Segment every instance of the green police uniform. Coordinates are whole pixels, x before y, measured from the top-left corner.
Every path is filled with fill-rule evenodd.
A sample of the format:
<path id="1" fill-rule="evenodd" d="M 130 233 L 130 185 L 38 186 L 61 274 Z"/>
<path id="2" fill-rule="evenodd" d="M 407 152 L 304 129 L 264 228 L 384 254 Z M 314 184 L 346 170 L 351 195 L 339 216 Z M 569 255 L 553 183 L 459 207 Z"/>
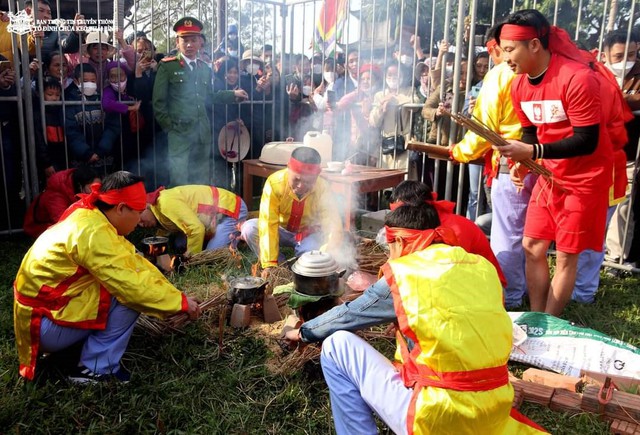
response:
<path id="1" fill-rule="evenodd" d="M 189 68 L 188 61 L 180 52 L 178 55 L 165 58 L 159 65 L 153 89 L 153 109 L 158 123 L 168 134 L 168 150 L 170 181 L 171 186 L 191 184 L 210 184 L 210 156 L 213 142 L 210 116 L 213 103 L 235 103 L 234 91 L 213 92 L 212 71 L 204 62 L 197 60 L 195 69 Z M 193 18 L 186 17 L 178 21 L 174 27 L 179 36 L 198 33 L 202 28 L 201 23 Z M 180 33 L 179 29 L 184 29 L 185 19 L 194 30 Z"/>

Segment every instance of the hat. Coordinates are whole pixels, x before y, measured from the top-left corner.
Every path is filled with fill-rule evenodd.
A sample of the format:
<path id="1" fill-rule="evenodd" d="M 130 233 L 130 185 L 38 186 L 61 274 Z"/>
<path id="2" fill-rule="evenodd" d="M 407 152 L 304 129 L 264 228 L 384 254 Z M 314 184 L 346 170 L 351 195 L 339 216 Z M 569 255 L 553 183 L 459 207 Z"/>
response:
<path id="1" fill-rule="evenodd" d="M 195 18 L 191 17 L 184 17 L 176 22 L 173 27 L 173 29 L 178 37 L 193 35 L 198 35 L 203 36 L 202 31 L 204 26 L 200 21 Z"/>
<path id="2" fill-rule="evenodd" d="M 227 34 L 238 34 L 238 29 L 237 24 L 229 24 Z"/>
<path id="3" fill-rule="evenodd" d="M 232 121 L 225 125 L 220 131 L 218 139 L 218 147 L 222 157 L 229 162 L 233 163 L 238 162 L 245 158 L 249 151 L 251 142 L 249 133 L 246 127 L 242 121 Z"/>
<path id="4" fill-rule="evenodd" d="M 414 78 L 419 81 L 421 78 L 422 73 L 426 70 L 429 71 L 429 66 L 424 62 L 418 62 L 415 67 L 414 72 Z"/>
<path id="5" fill-rule="evenodd" d="M 245 50 L 242 55 L 242 57 L 239 63 L 240 68 L 244 68 L 249 61 L 253 61 L 257 62 L 263 66 L 264 62 L 257 51 L 251 50 Z"/>
<path id="6" fill-rule="evenodd" d="M 369 72 L 370 74 L 374 76 L 379 80 L 382 74 L 380 68 L 376 65 L 371 63 L 367 63 L 367 64 L 362 65 L 359 70 L 359 73 L 362 74 L 365 72 Z"/>
<path id="7" fill-rule="evenodd" d="M 108 75 L 110 71 L 114 68 L 120 67 L 121 68 L 127 73 L 131 72 L 126 62 L 120 61 L 110 61 L 106 64 L 105 69 L 105 70 Z"/>
<path id="8" fill-rule="evenodd" d="M 108 33 L 104 32 L 91 32 L 86 35 L 85 43 L 82 45 L 81 50 L 82 54 L 89 57 L 88 49 L 90 45 L 95 44 L 102 44 L 108 46 L 109 50 L 108 54 L 104 57 L 110 57 L 114 54 L 116 50 L 114 46 L 109 43 L 109 37 Z"/>

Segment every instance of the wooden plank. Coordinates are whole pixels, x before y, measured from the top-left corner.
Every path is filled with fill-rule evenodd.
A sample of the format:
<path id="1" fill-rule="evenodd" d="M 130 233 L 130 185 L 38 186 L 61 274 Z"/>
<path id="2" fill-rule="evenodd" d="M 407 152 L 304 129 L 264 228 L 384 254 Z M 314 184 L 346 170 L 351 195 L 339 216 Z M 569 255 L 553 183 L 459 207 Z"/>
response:
<path id="1" fill-rule="evenodd" d="M 576 389 L 582 384 L 582 380 L 576 377 L 568 376 L 540 369 L 531 368 L 526 370 L 523 374 L 522 380 L 531 382 L 556 388 L 559 388 L 574 392 L 578 390 Z"/>

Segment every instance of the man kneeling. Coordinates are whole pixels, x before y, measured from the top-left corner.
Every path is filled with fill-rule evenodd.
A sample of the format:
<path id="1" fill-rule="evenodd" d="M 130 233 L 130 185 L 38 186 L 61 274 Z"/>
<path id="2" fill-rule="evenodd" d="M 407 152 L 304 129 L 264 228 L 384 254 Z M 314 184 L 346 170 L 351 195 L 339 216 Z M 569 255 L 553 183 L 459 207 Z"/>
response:
<path id="1" fill-rule="evenodd" d="M 80 383 L 91 383 L 111 379 L 126 382 L 131 375 L 119 365 L 140 312 L 162 318 L 183 311 L 195 320 L 200 314 L 198 303 L 178 290 L 150 263 L 135 252 L 135 247 L 123 237 L 134 230 L 146 205 L 146 193 L 141 178 L 123 171 L 106 176 L 102 185 L 95 183 L 90 187 L 92 191 L 65 211 L 59 222 L 44 232 L 25 255 L 14 283 L 14 325 L 20 365 L 20 375 L 28 379 L 33 379 L 39 352 L 56 352 L 84 340 L 79 363 L 69 380 Z"/>
<path id="2" fill-rule="evenodd" d="M 512 345 L 512 325 L 502 303 L 502 289 L 495 267 L 483 257 L 468 253 L 459 247 L 453 231 L 439 226 L 438 214 L 431 204 L 400 206 L 386 216 L 386 235 L 390 250 L 390 260 L 382 268 L 384 277 L 353 301 L 339 306 L 287 333 L 289 340 L 318 341 L 327 337 L 322 346 L 321 363 L 330 394 L 337 434 L 377 433 L 373 412 L 379 415 L 394 433 L 451 433 L 464 434 L 487 433 L 496 434 L 539 433 L 544 431 L 512 408 L 514 392 L 508 380 L 507 363 Z M 354 330 L 393 320 L 397 321 L 397 367 L 362 339 L 345 330 Z"/>

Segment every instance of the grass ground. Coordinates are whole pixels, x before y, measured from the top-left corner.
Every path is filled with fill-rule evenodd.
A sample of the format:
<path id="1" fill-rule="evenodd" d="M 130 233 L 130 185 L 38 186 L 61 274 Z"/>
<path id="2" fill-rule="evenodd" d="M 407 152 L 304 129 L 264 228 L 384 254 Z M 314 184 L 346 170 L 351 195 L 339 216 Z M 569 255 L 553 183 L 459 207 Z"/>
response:
<path id="1" fill-rule="evenodd" d="M 69 386 L 55 369 L 47 369 L 35 383 L 26 383 L 17 376 L 17 361 L 13 336 L 11 283 L 29 243 L 21 237 L 0 239 L 0 264 L 4 265 L 0 273 L 0 282 L 5 289 L 0 296 L 0 433 L 29 434 L 103 433 L 220 434 L 330 434 L 333 429 L 327 389 L 318 363 L 308 363 L 302 370 L 282 376 L 269 373 L 264 366 L 270 351 L 261 340 L 238 331 L 226 329 L 224 353 L 220 353 L 216 338 L 211 336 L 212 325 L 203 320 L 187 327 L 185 333 L 154 338 L 139 329 L 135 332 L 124 358 L 124 365 L 133 372 L 132 382 L 124 386 L 111 384 L 88 387 Z M 640 312 L 638 278 L 621 279 L 604 277 L 596 304 L 588 306 L 570 304 L 563 317 L 640 346 Z M 555 434 L 608 434 L 608 426 L 591 415 L 568 416 L 525 403 L 521 411 Z M 205 269 L 179 277 L 181 287 L 219 279 L 217 274 Z M 392 350 L 391 343 L 381 340 L 373 343 L 390 357 Z M 513 365 L 512 369 L 519 370 L 524 367 Z"/>

